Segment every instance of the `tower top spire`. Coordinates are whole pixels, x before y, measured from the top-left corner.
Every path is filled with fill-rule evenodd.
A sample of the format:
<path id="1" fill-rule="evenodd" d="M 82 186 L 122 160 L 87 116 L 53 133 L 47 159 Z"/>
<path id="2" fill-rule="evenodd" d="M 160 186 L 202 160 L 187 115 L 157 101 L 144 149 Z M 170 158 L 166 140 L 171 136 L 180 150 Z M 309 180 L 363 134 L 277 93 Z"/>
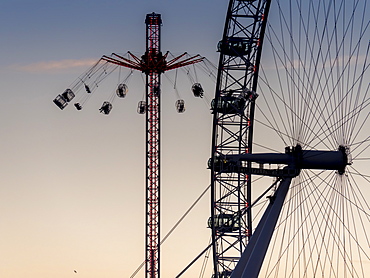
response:
<path id="1" fill-rule="evenodd" d="M 162 25 L 162 23 L 161 14 L 158 14 L 154 12 L 150 14 L 147 14 L 146 16 L 145 23 L 148 25 Z"/>

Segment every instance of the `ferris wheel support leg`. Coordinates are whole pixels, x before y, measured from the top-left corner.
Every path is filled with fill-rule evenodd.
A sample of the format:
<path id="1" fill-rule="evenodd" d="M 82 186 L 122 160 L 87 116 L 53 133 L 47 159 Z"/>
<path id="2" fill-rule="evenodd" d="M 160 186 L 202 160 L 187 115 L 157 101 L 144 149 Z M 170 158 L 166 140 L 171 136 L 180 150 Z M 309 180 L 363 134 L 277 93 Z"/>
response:
<path id="1" fill-rule="evenodd" d="M 279 216 L 286 196 L 291 182 L 291 178 L 284 178 L 281 182 L 276 192 L 270 199 L 270 203 L 267 208 L 257 227 L 250 240 L 237 265 L 232 273 L 231 278 L 257 278 L 258 276 L 264 259 Z"/>

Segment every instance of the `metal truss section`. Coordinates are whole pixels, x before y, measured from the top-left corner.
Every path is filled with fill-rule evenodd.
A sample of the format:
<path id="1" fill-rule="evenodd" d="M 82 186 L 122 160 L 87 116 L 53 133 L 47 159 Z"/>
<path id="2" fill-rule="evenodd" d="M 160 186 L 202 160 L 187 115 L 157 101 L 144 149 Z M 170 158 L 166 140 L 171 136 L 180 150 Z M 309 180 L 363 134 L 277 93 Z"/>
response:
<path id="1" fill-rule="evenodd" d="M 256 92 L 259 62 L 261 56 L 263 36 L 270 1 L 249 1 L 231 0 L 229 4 L 223 37 L 218 46 L 220 56 L 215 97 L 211 105 L 211 110 L 214 115 L 213 123 L 212 155 L 208 165 L 212 172 L 211 177 L 212 190 L 211 194 L 212 202 L 211 216 L 208 222 L 208 226 L 212 229 L 213 247 L 214 277 L 229 277 L 245 248 L 251 233 L 251 213 L 249 209 L 247 215 L 241 215 L 240 211 L 245 210 L 251 202 L 250 177 L 248 173 L 241 171 L 229 172 L 219 158 L 228 155 L 237 155 L 251 152 L 252 147 L 251 143 L 253 134 L 254 102 L 258 96 Z M 245 162 L 243 166 L 248 166 Z"/>
<path id="2" fill-rule="evenodd" d="M 161 30 L 162 22 L 161 15 L 154 12 L 146 15 L 146 50 L 143 55 L 137 56 L 130 52 L 125 55 L 121 55 L 114 53 L 108 56 L 103 55 L 100 60 L 96 63 L 82 75 L 71 85 L 73 89 L 67 89 L 52 101 L 62 110 L 75 98 L 75 91 L 84 88 L 87 94 L 90 95 L 97 88 L 99 83 L 119 67 L 124 67 L 133 70 L 141 71 L 146 77 L 146 89 L 145 100 L 139 101 L 137 111 L 140 114 L 146 114 L 146 231 L 145 254 L 145 277 L 156 278 L 160 277 L 160 174 L 161 170 L 160 165 L 160 146 L 161 74 L 167 71 L 195 64 L 203 61 L 205 58 L 198 55 L 190 56 L 186 52 L 174 58 L 168 51 L 163 55 L 161 51 Z M 116 91 L 117 97 L 124 98 L 128 90 L 128 86 L 124 83 L 120 83 Z M 192 88 L 193 93 L 195 97 L 203 97 L 203 88 L 199 83 L 195 83 Z M 103 114 L 108 115 L 112 109 L 112 104 L 108 101 L 104 101 L 102 107 L 98 110 Z M 176 108 L 178 113 L 183 113 L 185 110 L 184 100 L 179 99 L 176 103 Z M 82 110 L 83 104 L 78 102 L 74 104 L 77 110 Z M 84 103 L 88 97 L 82 97 Z"/>
<path id="3" fill-rule="evenodd" d="M 146 150 L 147 154 L 146 159 L 146 178 L 146 218 L 146 277 L 159 277 L 160 273 L 159 265 L 160 257 L 160 166 L 160 73 L 157 72 L 155 66 L 161 55 L 160 48 L 160 28 L 162 23 L 160 14 L 151 13 L 147 15 L 145 22 L 147 26 L 146 30 L 147 32 L 146 51 L 143 57 L 143 63 L 147 65 L 146 80 L 146 101 L 147 105 L 146 122 Z"/>

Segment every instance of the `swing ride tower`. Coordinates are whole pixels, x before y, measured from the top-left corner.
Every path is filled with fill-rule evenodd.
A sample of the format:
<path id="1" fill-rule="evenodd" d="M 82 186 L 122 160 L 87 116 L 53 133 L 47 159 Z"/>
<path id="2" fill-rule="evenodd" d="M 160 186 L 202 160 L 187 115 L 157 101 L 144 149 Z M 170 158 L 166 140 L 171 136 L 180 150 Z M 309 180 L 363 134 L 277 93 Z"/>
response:
<path id="1" fill-rule="evenodd" d="M 162 20 L 160 14 L 152 13 L 146 15 L 146 53 L 140 58 L 129 52 L 132 61 L 116 54 L 113 54 L 114 57 L 103 56 L 103 60 L 125 67 L 141 71 L 146 74 L 146 101 L 139 103 L 138 111 L 142 114 L 146 112 L 146 240 L 145 277 L 155 278 L 160 277 L 160 144 L 160 114 L 161 106 L 160 102 L 161 96 L 161 74 L 167 71 L 200 62 L 204 59 L 198 55 L 191 57 L 186 57 L 186 53 L 167 61 L 168 52 L 163 55 L 161 51 L 161 45 L 160 41 Z"/>
<path id="2" fill-rule="evenodd" d="M 211 243 L 176 277 L 180 277 L 191 265 L 211 248 L 213 261 L 212 278 L 267 277 L 366 277 L 365 264 L 369 259 L 368 242 L 369 206 L 363 193 L 370 186 L 368 176 L 362 173 L 368 169 L 370 142 L 368 132 L 370 99 L 369 64 L 370 45 L 368 41 L 370 25 L 366 0 L 312 0 L 306 1 L 284 0 L 229 0 L 223 36 L 217 47 L 220 54 L 215 96 L 211 104 L 213 123 L 211 154 L 208 164 L 211 174 L 211 211 L 208 224 L 212 234 Z M 137 57 L 128 51 L 128 59 L 114 53 L 110 56 L 104 56 L 72 86 L 54 99 L 54 103 L 63 110 L 74 97 L 74 89 L 85 88 L 87 96 L 96 89 L 98 83 L 113 71 L 105 70 L 107 64 L 139 71 L 146 75 L 146 99 L 139 102 L 138 112 L 146 115 L 146 241 L 145 278 L 160 278 L 160 122 L 161 74 L 167 71 L 203 61 L 200 56 L 189 57 L 186 53 L 167 61 L 168 53 L 162 54 L 160 46 L 161 15 L 153 13 L 146 16 L 146 50 L 143 56 Z M 112 108 L 111 102 L 105 101 L 99 111 L 107 116 Z M 122 98 L 127 93 L 127 85 L 121 83 L 115 93 Z M 192 89 L 195 97 L 202 97 L 202 89 L 195 83 Z M 267 22 L 270 9 L 279 24 Z M 184 111 L 183 100 L 175 102 L 179 113 Z M 82 103 L 75 103 L 76 110 L 82 110 Z M 263 43 L 264 50 L 265 62 L 262 56 Z"/>
<path id="3" fill-rule="evenodd" d="M 128 51 L 128 57 L 113 53 L 109 56 L 104 55 L 95 65 L 79 78 L 77 82 L 62 94 L 57 96 L 53 101 L 62 111 L 75 96 L 74 91 L 84 87 L 87 95 L 91 95 L 98 83 L 115 70 L 107 70 L 108 65 L 119 67 L 123 67 L 139 71 L 146 75 L 146 88 L 145 101 L 139 101 L 138 114 L 146 114 L 146 240 L 145 247 L 146 251 L 145 264 L 145 278 L 156 278 L 160 277 L 160 161 L 160 114 L 161 106 L 160 102 L 161 96 L 161 74 L 167 71 L 191 65 L 205 60 L 200 55 L 190 56 L 186 52 L 174 58 L 168 59 L 169 51 L 162 55 L 161 48 L 161 30 L 162 22 L 161 15 L 154 12 L 146 15 L 146 51 L 140 58 Z M 118 97 L 124 98 L 128 90 L 127 85 L 123 83 L 118 86 L 116 93 Z M 107 116 L 112 109 L 112 105 L 109 101 L 105 101 L 99 111 Z M 199 83 L 195 83 L 192 88 L 195 97 L 202 97 L 203 93 L 203 89 Z M 184 101 L 179 99 L 176 103 L 177 112 L 182 113 L 185 111 Z M 78 102 L 74 104 L 77 110 L 82 110 L 82 103 Z M 92 81 L 94 75 L 96 81 Z"/>

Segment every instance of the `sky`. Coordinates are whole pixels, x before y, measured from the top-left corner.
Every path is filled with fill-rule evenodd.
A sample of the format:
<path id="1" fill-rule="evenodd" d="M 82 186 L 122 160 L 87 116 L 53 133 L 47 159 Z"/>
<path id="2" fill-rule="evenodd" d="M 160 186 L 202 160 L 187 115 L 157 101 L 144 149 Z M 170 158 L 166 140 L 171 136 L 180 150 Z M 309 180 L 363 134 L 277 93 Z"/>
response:
<path id="1" fill-rule="evenodd" d="M 104 54 L 132 52 L 141 55 L 145 50 L 145 14 L 154 12 L 162 14 L 162 50 L 178 54 L 185 52 L 202 55 L 217 62 L 216 46 L 221 37 L 228 1 L 120 0 L 90 1 L 84 0 L 0 0 L 0 56 L 1 112 L 0 121 L 1 134 L 0 223 L 0 277 L 14 278 L 73 277 L 129 277 L 144 260 L 145 220 L 145 117 L 136 112 L 137 104 L 142 98 L 145 86 L 141 80 L 131 82 L 127 98 L 118 100 L 109 116 L 101 115 L 98 110 L 101 104 L 110 95 L 102 91 L 95 95 L 82 111 L 76 111 L 72 105 L 61 111 L 51 101 L 61 93 L 81 74 Z M 190 90 L 191 85 L 186 78 L 178 93 L 186 102 L 186 113 L 177 114 L 174 103 L 178 98 L 172 91 L 164 92 L 162 114 L 162 234 L 166 234 L 209 184 L 209 173 L 206 164 L 210 154 L 211 118 L 208 105 L 204 99 L 195 99 Z M 162 247 L 162 277 L 174 277 L 208 244 L 210 232 L 206 225 L 209 214 L 209 196 L 208 193 Z M 206 93 L 211 98 L 214 89 L 212 83 Z"/>
<path id="2" fill-rule="evenodd" d="M 221 39 L 228 1 L 224 0 L 185 1 L 173 0 L 63 0 L 0 0 L 0 90 L 2 99 L 0 113 L 1 142 L 0 147 L 0 277 L 12 278 L 129 277 L 144 260 L 145 248 L 145 124 L 144 117 L 135 111 L 144 93 L 144 84 L 139 76 L 130 82 L 127 98 L 117 100 L 109 117 L 98 112 L 103 101 L 107 99 L 112 88 L 103 89 L 92 97 L 81 112 L 71 106 L 62 111 L 52 103 L 53 99 L 67 88 L 74 80 L 103 55 L 131 51 L 140 56 L 145 50 L 145 14 L 154 12 L 162 14 L 162 51 L 168 50 L 175 54 L 183 53 L 200 54 L 216 64 L 218 58 L 217 43 Z M 185 77 L 178 84 L 179 97 L 169 85 L 163 84 L 162 111 L 162 235 L 166 234 L 211 182 L 207 163 L 211 149 L 212 116 L 209 109 L 209 101 L 214 93 L 214 83 L 204 80 L 205 99 L 194 98 L 190 89 L 191 85 Z M 209 196 L 208 192 L 162 247 L 162 277 L 174 277 L 197 255 L 208 245 L 210 237 L 207 221 L 210 213 Z M 174 103 L 180 97 L 186 101 L 186 113 L 177 114 Z M 201 266 L 201 260 L 183 277 L 198 277 Z M 137 277 L 143 277 L 142 271 Z"/>

